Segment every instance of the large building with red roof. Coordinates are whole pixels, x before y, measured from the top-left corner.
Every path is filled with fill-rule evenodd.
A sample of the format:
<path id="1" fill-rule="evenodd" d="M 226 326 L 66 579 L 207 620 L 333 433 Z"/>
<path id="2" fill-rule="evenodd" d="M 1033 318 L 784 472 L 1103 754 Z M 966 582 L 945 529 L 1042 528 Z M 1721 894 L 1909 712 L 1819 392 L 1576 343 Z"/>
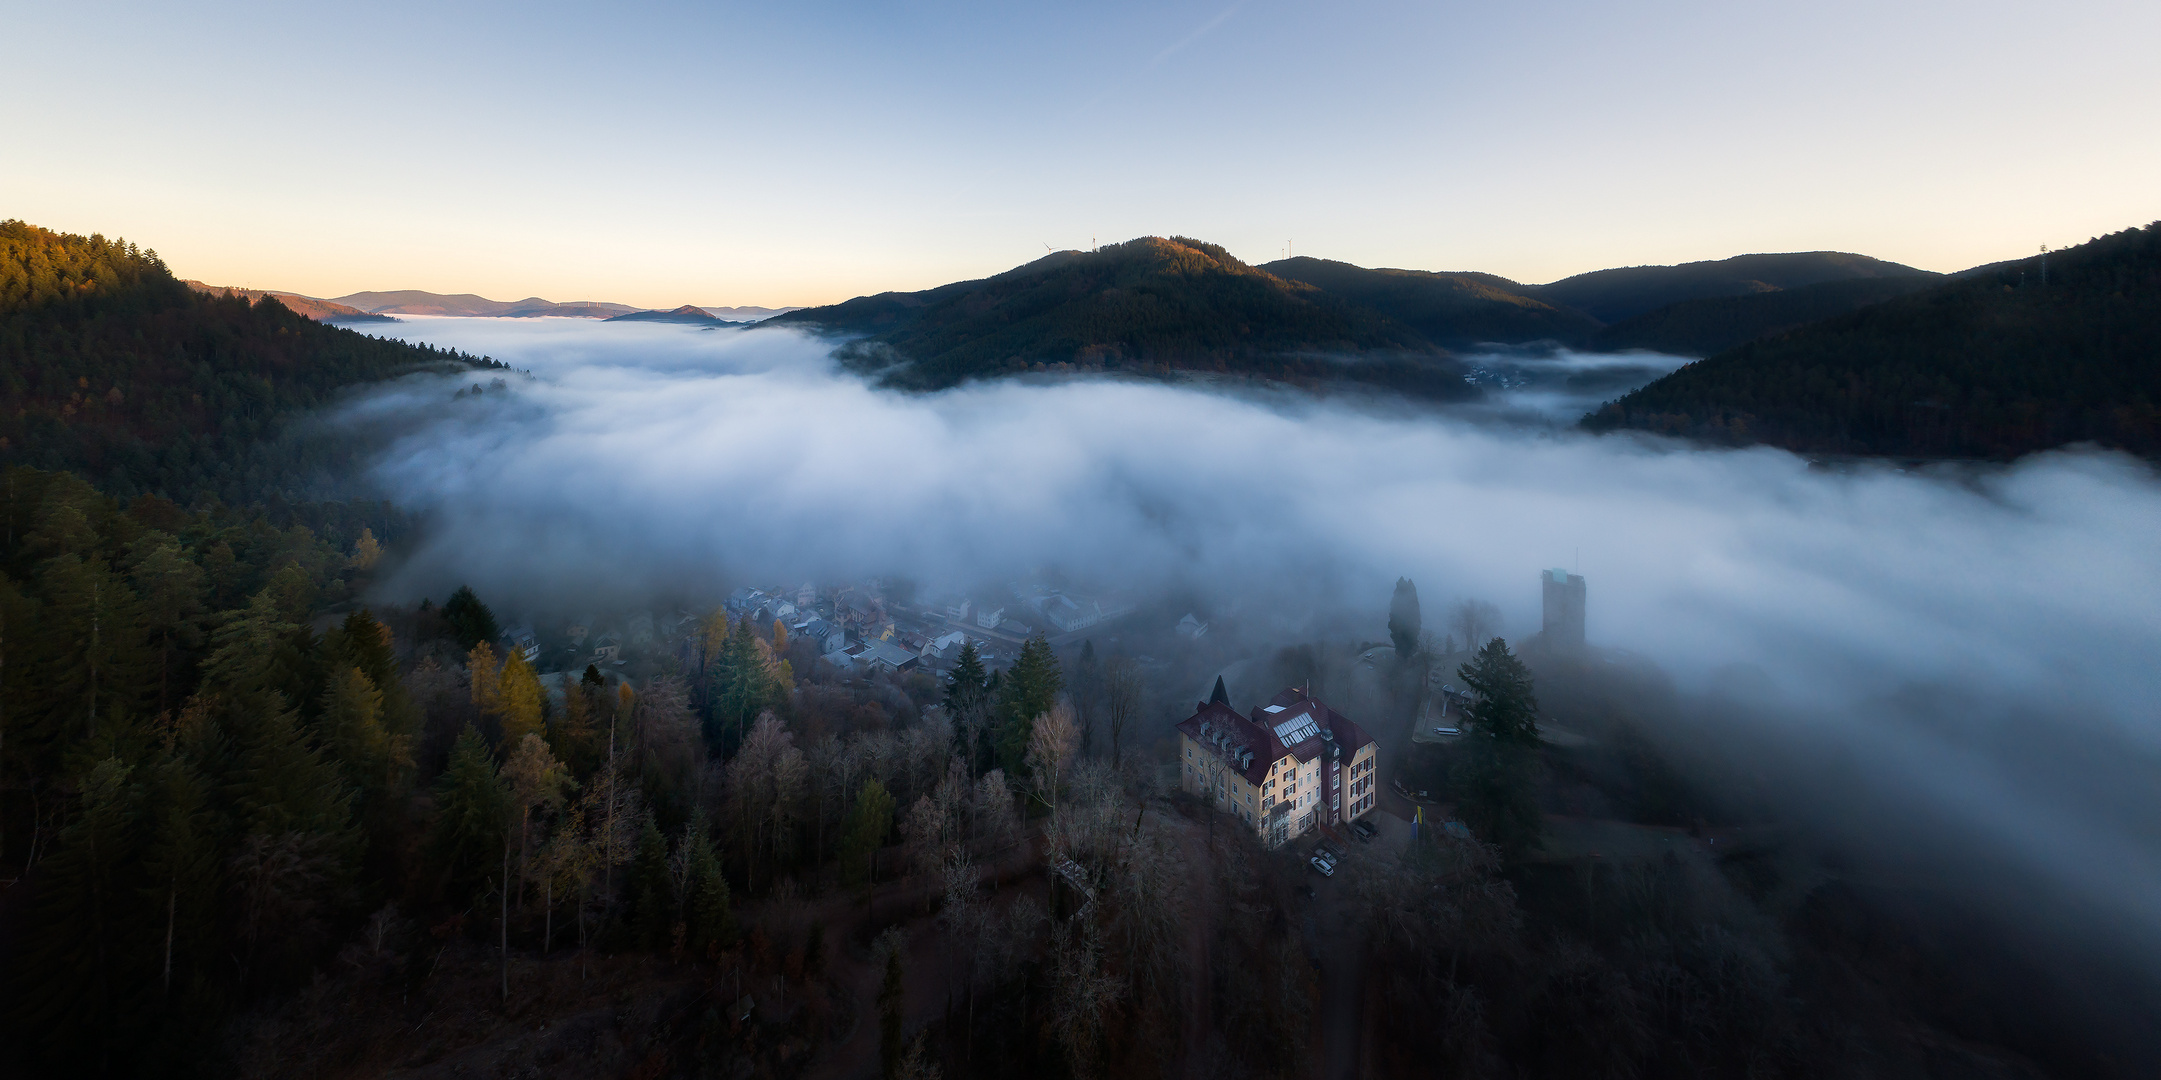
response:
<path id="1" fill-rule="evenodd" d="M 1270 847 L 1288 842 L 1323 824 L 1341 825 L 1370 812 L 1375 804 L 1376 745 L 1358 725 L 1299 688 L 1285 689 L 1268 704 L 1243 715 L 1230 706 L 1219 679 L 1215 694 L 1178 726 L 1182 788 L 1247 823 Z"/>

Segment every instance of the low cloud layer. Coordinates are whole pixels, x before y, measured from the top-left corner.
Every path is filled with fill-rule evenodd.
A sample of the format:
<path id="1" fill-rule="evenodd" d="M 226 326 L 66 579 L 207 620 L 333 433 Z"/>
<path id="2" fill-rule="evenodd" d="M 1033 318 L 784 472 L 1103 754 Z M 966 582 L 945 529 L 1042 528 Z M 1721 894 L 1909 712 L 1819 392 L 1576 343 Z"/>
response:
<path id="1" fill-rule="evenodd" d="M 993 383 L 919 397 L 875 390 L 833 368 L 819 342 L 780 330 L 739 332 L 557 320 L 414 320 L 388 332 L 489 354 L 534 372 L 505 391 L 452 400 L 453 382 L 416 378 L 354 404 L 348 418 L 398 433 L 374 474 L 387 491 L 431 516 L 427 541 L 387 589 L 412 598 L 469 581 L 485 595 L 513 596 L 575 584 L 697 592 L 734 584 L 904 573 L 928 585 L 961 587 L 1053 566 L 1101 583 L 1147 591 L 1183 586 L 1294 625 L 1348 615 L 1377 639 L 1391 581 L 1416 578 L 1432 621 L 1446 599 L 1471 595 L 1499 603 L 1511 638 L 1538 628 L 1538 569 L 1575 567 L 1588 578 L 1590 640 L 1639 652 L 1694 688 L 1741 668 L 1767 677 L 1788 724 L 1815 725 L 1973 833 L 1994 835 L 2028 867 L 2158 934 L 2161 875 L 2151 790 L 2112 799 L 2006 757 L 2002 725 L 2073 723 L 2134 776 L 2161 757 L 2161 559 L 2161 486 L 2142 463 L 2102 453 L 2051 453 L 1987 474 L 1824 473 L 1779 450 L 1706 451 L 1626 438 L 1588 438 L 1554 425 L 1493 423 L 1494 415 L 1565 415 L 1581 398 L 1551 377 L 1663 359 L 1562 356 L 1544 362 L 1549 376 L 1482 408 L 1437 413 L 1390 402 L 1100 380 Z M 1889 702 L 1917 687 L 1951 691 L 1992 720 L 1884 721 Z"/>

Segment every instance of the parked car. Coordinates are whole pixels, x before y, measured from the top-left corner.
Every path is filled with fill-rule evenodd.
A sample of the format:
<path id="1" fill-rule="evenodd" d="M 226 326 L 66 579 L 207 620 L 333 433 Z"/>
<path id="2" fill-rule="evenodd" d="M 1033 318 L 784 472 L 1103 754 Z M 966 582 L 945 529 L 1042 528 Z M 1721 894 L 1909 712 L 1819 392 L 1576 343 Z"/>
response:
<path id="1" fill-rule="evenodd" d="M 1324 848 L 1317 848 L 1311 852 L 1310 857 L 1328 864 L 1332 869 L 1340 860 L 1335 853 Z"/>
<path id="2" fill-rule="evenodd" d="M 1317 843 L 1315 853 L 1327 858 L 1332 862 L 1340 862 L 1344 853 L 1325 840 Z"/>
<path id="3" fill-rule="evenodd" d="M 1332 877 L 1334 870 L 1334 865 L 1316 856 L 1308 860 L 1309 864 L 1317 871 L 1323 875 Z"/>
<path id="4" fill-rule="evenodd" d="M 1378 830 L 1369 820 L 1360 819 L 1353 822 L 1351 827 L 1354 833 L 1360 840 L 1369 842 L 1377 836 Z"/>

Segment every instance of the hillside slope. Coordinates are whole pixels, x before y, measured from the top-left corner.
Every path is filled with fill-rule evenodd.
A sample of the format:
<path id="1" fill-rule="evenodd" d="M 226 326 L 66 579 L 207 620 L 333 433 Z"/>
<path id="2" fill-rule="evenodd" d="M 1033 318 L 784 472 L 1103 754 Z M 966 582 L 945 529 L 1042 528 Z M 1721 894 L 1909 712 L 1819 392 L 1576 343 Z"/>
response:
<path id="1" fill-rule="evenodd" d="M 151 490 L 184 500 L 210 493 L 230 503 L 253 502 L 279 477 L 323 465 L 288 452 L 274 462 L 254 459 L 255 450 L 277 435 L 286 415 L 326 403 L 341 388 L 423 368 L 467 366 L 482 362 L 454 353 L 374 338 L 312 321 L 288 310 L 276 299 L 197 293 L 171 275 L 154 253 L 116 240 L 56 233 L 14 220 L 0 222 L 0 464 L 75 470 L 119 495 Z"/>
<path id="2" fill-rule="evenodd" d="M 1365 268 L 1333 260 L 1297 257 L 1263 264 L 1259 268 L 1288 280 L 1307 283 L 1349 302 L 1365 305 L 1443 346 L 1459 347 L 1492 342 L 1512 344 L 1543 340 L 1579 345 L 1600 328 L 1592 317 L 1536 297 L 1530 288 L 1493 274 Z"/>
<path id="3" fill-rule="evenodd" d="M 347 305 L 369 313 L 477 317 L 578 317 L 603 319 L 644 310 L 620 304 L 586 301 L 557 303 L 534 297 L 508 302 L 491 300 L 472 294 L 436 294 L 419 290 L 402 290 L 387 292 L 362 292 L 334 298 L 332 302 Z"/>
<path id="4" fill-rule="evenodd" d="M 1645 349 L 1678 356 L 1709 356 L 1765 336 L 1844 314 L 1885 300 L 1930 288 L 1943 280 L 1934 274 L 1850 279 L 1745 295 L 1682 301 L 1634 317 L 1604 329 L 1591 340 L 1591 346 L 1602 351 Z"/>
<path id="5" fill-rule="evenodd" d="M 1554 304 L 1575 308 L 1609 325 L 1682 301 L 1794 289 L 1829 281 L 1925 275 L 1925 271 L 1856 254 L 1820 251 L 1796 253 L 1754 254 L 1668 266 L 1640 266 L 1594 271 L 1529 289 L 1529 294 Z"/>
<path id="6" fill-rule="evenodd" d="M 913 293 L 888 293 L 780 315 L 771 322 L 870 336 L 843 349 L 843 358 L 859 368 L 883 370 L 890 385 L 934 390 L 972 379 L 1043 369 L 1149 372 L 1191 371 L 1246 375 L 1301 383 L 1348 379 L 1424 396 L 1461 397 L 1471 393 L 1448 355 L 1417 332 L 1367 308 L 1245 264 L 1215 245 L 1185 238 L 1146 237 L 1088 252 L 1059 252 L 994 277 Z"/>
<path id="7" fill-rule="evenodd" d="M 2097 239 L 2051 257 L 2048 282 L 2024 275 L 2021 264 L 1961 276 L 1929 289 L 1736 348 L 1680 369 L 1584 418 L 1590 430 L 1634 428 L 1732 444 L 1761 442 L 1812 453 L 2003 459 L 2072 442 L 2091 441 L 2151 457 L 2161 455 L 2161 223 Z"/>
<path id="8" fill-rule="evenodd" d="M 392 317 L 368 312 L 340 303 L 284 292 L 209 285 L 189 278 L 182 283 L 196 292 L 214 295 L 234 294 L 255 302 L 266 297 L 273 297 L 283 306 L 295 313 L 319 322 L 333 323 L 348 322 L 396 322 Z"/>

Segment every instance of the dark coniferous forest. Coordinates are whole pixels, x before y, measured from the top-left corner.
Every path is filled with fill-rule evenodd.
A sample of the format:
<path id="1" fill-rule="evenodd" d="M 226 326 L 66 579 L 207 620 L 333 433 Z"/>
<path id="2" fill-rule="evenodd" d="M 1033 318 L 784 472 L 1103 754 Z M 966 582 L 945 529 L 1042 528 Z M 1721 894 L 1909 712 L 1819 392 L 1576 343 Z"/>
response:
<path id="1" fill-rule="evenodd" d="M 2149 457 L 2161 454 L 2161 224 L 2116 233 L 2046 257 L 2026 260 L 1975 270 L 1945 284 L 1743 345 L 1679 370 L 1597 411 L 1583 421 L 1591 430 L 1638 429 L 1725 444 L 1767 443 L 1810 454 L 2003 459 L 2074 442 L 2091 442 Z"/>

